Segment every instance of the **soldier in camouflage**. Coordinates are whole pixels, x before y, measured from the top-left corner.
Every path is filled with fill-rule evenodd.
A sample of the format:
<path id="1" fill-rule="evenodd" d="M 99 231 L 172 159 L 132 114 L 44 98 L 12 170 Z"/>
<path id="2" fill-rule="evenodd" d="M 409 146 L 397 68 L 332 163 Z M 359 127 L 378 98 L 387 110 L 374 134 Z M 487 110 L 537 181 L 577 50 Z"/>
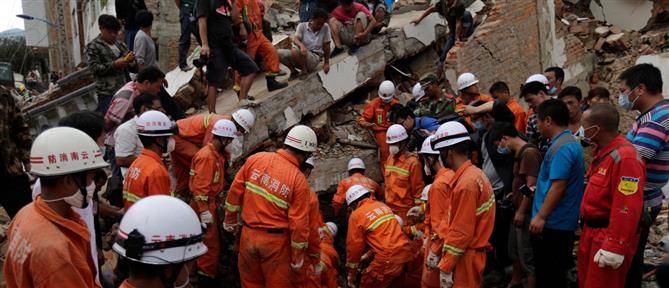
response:
<path id="1" fill-rule="evenodd" d="M 416 106 L 413 111 L 416 116 L 428 116 L 436 118 L 441 118 L 447 115 L 454 113 L 455 107 L 455 99 L 450 95 L 445 95 L 439 86 L 438 79 L 434 74 L 428 74 L 421 79 L 420 84 L 422 89 L 413 92 L 421 92 L 425 95 L 417 98 L 420 94 L 413 93 L 416 98 Z"/>

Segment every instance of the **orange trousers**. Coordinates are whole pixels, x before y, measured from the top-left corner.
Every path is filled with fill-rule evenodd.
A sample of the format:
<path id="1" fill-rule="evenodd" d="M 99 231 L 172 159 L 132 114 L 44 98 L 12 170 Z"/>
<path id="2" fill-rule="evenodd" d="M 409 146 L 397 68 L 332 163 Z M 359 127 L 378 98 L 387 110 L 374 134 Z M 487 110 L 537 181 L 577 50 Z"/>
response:
<path id="1" fill-rule="evenodd" d="M 422 272 L 425 268 L 424 267 L 424 257 L 422 248 L 422 244 L 423 240 L 422 239 L 411 240 L 410 244 L 412 248 L 412 252 L 414 253 L 415 257 L 411 262 L 407 263 L 407 269 L 405 274 L 405 278 L 403 287 L 411 288 L 414 287 L 416 288 L 421 287 L 421 282 Z"/>
<path id="2" fill-rule="evenodd" d="M 404 275 L 406 263 L 397 263 L 396 261 L 377 258 L 375 257 L 370 264 L 365 270 L 362 276 L 359 287 L 362 288 L 374 288 L 397 287 L 404 287 Z"/>
<path id="3" fill-rule="evenodd" d="M 301 270 L 296 272 L 290 267 L 291 259 L 291 252 L 290 237 L 287 231 L 281 234 L 274 234 L 262 229 L 254 229 L 244 226 L 241 232 L 238 265 L 242 286 L 246 288 L 275 287 L 301 287 L 305 284 L 299 281 L 303 279 L 301 273 L 306 273 L 307 256 L 305 256 L 305 262 Z"/>
<path id="4" fill-rule="evenodd" d="M 579 287 L 598 288 L 598 287 L 611 288 L 624 287 L 628 271 L 631 266 L 637 245 L 638 235 L 634 242 L 630 244 L 628 249 L 625 251 L 623 264 L 617 269 L 609 267 L 599 268 L 598 264 L 594 262 L 594 256 L 601 247 L 602 243 L 606 236 L 605 229 L 597 229 L 584 226 L 582 234 L 579 243 L 579 252 L 577 258 Z"/>
<path id="5" fill-rule="evenodd" d="M 206 233 L 204 237 L 203 242 L 208 249 L 207 253 L 197 258 L 198 273 L 202 274 L 210 278 L 216 278 L 217 276 L 220 251 L 219 224 L 220 225 L 216 209 L 208 209 L 213 216 L 214 222 L 213 224 L 208 225 Z"/>
<path id="6" fill-rule="evenodd" d="M 453 278 L 454 282 L 453 288 L 459 288 L 480 287 L 485 266 L 486 260 L 486 252 L 469 249 L 460 258 L 455 266 Z"/>
<path id="7" fill-rule="evenodd" d="M 427 239 L 426 247 L 423 247 L 424 255 L 423 262 L 425 266 L 422 271 L 421 287 L 426 288 L 440 288 L 440 273 L 439 269 L 431 269 L 427 267 L 427 258 L 429 254 L 430 248 L 432 244 L 432 237 L 429 237 L 429 235 L 426 235 Z"/>
<path id="8" fill-rule="evenodd" d="M 382 176 L 385 171 L 385 164 L 390 154 L 388 145 L 386 142 L 386 132 L 385 130 L 383 131 L 375 131 L 374 134 L 379 151 L 379 162 L 381 170 Z"/>
<path id="9" fill-rule="evenodd" d="M 176 185 L 175 194 L 183 199 L 190 199 L 189 184 L 189 174 L 193 156 L 202 148 L 174 134 L 173 138 L 175 142 L 175 150 L 170 155 L 176 179 Z"/>
<path id="10" fill-rule="evenodd" d="M 251 59 L 255 60 L 257 54 L 260 54 L 261 58 L 267 69 L 266 76 L 277 76 L 280 71 L 279 64 L 280 66 L 279 58 L 276 49 L 270 41 L 263 35 L 262 31 L 255 31 L 248 34 L 246 50 L 245 51 Z M 238 87 L 241 81 L 241 77 L 239 73 L 235 71 L 235 83 Z"/>

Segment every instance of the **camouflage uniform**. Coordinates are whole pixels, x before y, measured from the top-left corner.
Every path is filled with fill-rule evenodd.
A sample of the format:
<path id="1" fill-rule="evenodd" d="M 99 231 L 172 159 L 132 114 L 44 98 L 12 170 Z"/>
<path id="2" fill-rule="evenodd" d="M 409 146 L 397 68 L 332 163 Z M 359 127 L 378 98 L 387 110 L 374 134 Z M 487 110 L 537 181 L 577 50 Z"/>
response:
<path id="1" fill-rule="evenodd" d="M 438 118 L 445 116 L 449 114 L 454 113 L 455 109 L 455 102 L 452 97 L 444 96 L 435 101 L 436 100 L 427 100 L 418 102 L 416 107 L 413 111 L 415 115 L 420 117 L 427 116 Z"/>
<path id="2" fill-rule="evenodd" d="M 115 44 L 118 48 L 120 52 L 119 56 L 117 57 L 107 43 L 99 36 L 86 45 L 86 54 L 88 66 L 91 70 L 94 76 L 96 83 L 96 87 L 99 101 L 107 96 L 109 102 L 112 96 L 129 80 L 129 78 L 126 70 L 120 70 L 114 67 L 113 62 L 128 53 L 127 45 L 115 40 Z M 105 111 L 98 111 L 104 114 L 107 109 L 102 109 Z M 101 105 L 100 101 L 98 104 Z"/>

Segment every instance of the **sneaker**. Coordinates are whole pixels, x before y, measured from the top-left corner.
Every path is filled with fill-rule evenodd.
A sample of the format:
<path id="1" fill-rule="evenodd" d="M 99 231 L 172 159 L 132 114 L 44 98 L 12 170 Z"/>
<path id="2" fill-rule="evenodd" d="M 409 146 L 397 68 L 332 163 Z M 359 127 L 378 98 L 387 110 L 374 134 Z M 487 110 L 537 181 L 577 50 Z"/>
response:
<path id="1" fill-rule="evenodd" d="M 335 47 L 332 51 L 331 53 L 331 57 L 335 57 L 336 56 L 344 51 L 344 49 L 340 47 Z"/>
<path id="2" fill-rule="evenodd" d="M 247 99 L 242 99 L 238 102 L 237 106 L 240 107 L 250 107 L 257 106 L 257 103 L 254 98 L 253 100 L 246 98 Z"/>
<path id="3" fill-rule="evenodd" d="M 349 55 L 353 55 L 355 53 L 359 50 L 360 46 L 356 44 L 354 44 L 350 46 L 348 52 Z"/>

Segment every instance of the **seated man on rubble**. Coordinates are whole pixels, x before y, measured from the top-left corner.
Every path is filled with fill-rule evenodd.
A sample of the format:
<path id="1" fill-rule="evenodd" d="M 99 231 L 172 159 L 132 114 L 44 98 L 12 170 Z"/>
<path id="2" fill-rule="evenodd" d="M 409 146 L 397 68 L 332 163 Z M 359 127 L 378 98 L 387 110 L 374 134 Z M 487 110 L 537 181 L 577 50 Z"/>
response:
<path id="1" fill-rule="evenodd" d="M 309 21 L 298 24 L 293 40 L 293 47 L 290 49 L 280 49 L 277 51 L 281 63 L 287 66 L 291 71 L 291 78 L 293 78 L 298 74 L 297 69 L 299 69 L 302 75 L 315 71 L 319 63 L 323 60 L 323 69 L 325 73 L 329 73 L 330 43 L 331 37 L 329 25 L 327 23 L 329 15 L 325 10 L 318 8 L 311 14 Z"/>
<path id="2" fill-rule="evenodd" d="M 335 48 L 332 53 L 333 57 L 344 51 L 342 45 L 349 45 L 349 54 L 353 54 L 358 50 L 360 46 L 370 42 L 370 34 L 376 26 L 377 21 L 368 9 L 362 4 L 348 0 L 341 0 L 340 5 L 331 13 L 332 17 L 329 22 L 332 29 L 332 37 L 335 44 Z"/>
<path id="3" fill-rule="evenodd" d="M 383 27 L 388 27 L 392 12 L 394 1 L 392 0 L 356 0 L 359 2 L 367 6 L 372 13 L 376 21 L 376 25 L 373 27 L 372 34 L 378 34 Z"/>

